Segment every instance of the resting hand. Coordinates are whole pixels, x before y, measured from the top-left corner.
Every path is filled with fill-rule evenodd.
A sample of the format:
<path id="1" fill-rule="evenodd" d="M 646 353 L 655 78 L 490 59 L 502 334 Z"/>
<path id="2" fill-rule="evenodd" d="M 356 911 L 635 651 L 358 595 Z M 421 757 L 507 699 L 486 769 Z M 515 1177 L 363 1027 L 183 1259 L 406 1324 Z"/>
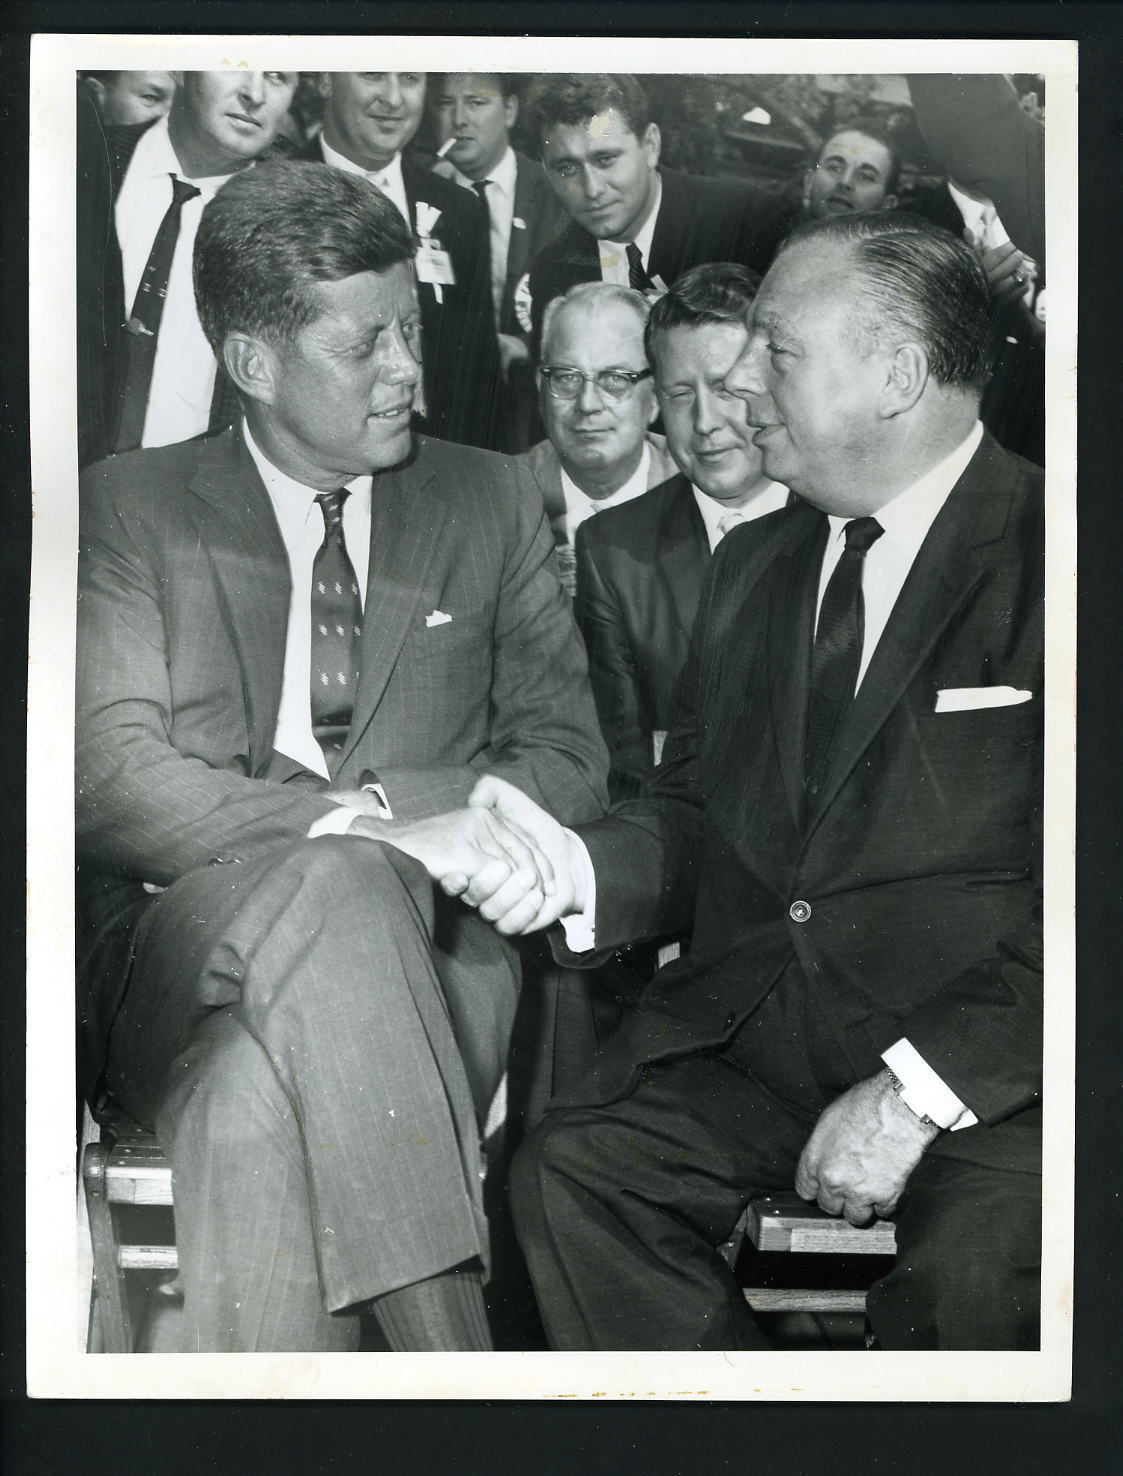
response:
<path id="1" fill-rule="evenodd" d="M 385 842 L 416 858 L 449 896 L 460 896 L 471 883 L 490 896 L 506 886 L 519 895 L 543 897 L 555 884 L 548 860 L 529 846 L 521 837 L 505 829 L 487 809 L 467 808 L 413 822 L 393 822 L 366 813 L 354 817 L 347 833 Z"/>
<path id="2" fill-rule="evenodd" d="M 988 287 L 993 298 L 1012 298 L 1032 294 L 1032 285 L 1037 276 L 1037 265 L 1012 243 L 1008 241 L 998 246 L 976 248 L 980 262 L 986 275 Z"/>
<path id="3" fill-rule="evenodd" d="M 560 918 L 584 909 L 585 867 L 581 846 L 554 818 L 516 787 L 496 776 L 486 775 L 478 782 L 469 798 L 469 805 L 489 814 L 505 835 L 520 839 L 533 853 L 537 865 L 549 874 L 550 884 L 537 896 L 532 889 L 520 892 L 517 886 L 508 885 L 487 894 L 483 877 L 474 877 L 463 893 L 464 900 L 475 907 L 505 935 L 525 934 L 545 928 Z"/>
<path id="4" fill-rule="evenodd" d="M 897 1096 L 886 1070 L 853 1086 L 823 1112 L 801 1155 L 795 1181 L 796 1190 L 805 1200 L 815 1199 L 828 1214 L 843 1214 L 852 1225 L 864 1225 L 875 1215 L 890 1216 L 914 1168 L 939 1130 L 922 1122 Z"/>

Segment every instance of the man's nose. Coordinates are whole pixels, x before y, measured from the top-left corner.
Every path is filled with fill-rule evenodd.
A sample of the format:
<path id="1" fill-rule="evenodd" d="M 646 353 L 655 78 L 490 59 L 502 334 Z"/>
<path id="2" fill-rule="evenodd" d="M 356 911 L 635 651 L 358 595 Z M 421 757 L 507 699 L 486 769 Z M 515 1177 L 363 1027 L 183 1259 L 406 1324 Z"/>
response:
<path id="1" fill-rule="evenodd" d="M 726 389 L 732 393 L 743 398 L 762 394 L 765 390 L 762 375 L 763 360 L 766 349 L 763 342 L 758 343 L 750 340 L 741 354 L 726 373 L 724 380 Z"/>
<path id="2" fill-rule="evenodd" d="M 710 388 L 704 386 L 697 391 L 694 401 L 692 421 L 694 433 L 701 437 L 706 437 L 714 433 L 720 423 L 720 418 L 716 398 Z"/>
<path id="3" fill-rule="evenodd" d="M 584 166 L 582 173 L 582 184 L 584 193 L 587 199 L 592 200 L 597 198 L 603 193 L 605 185 L 599 171 L 589 166 Z"/>
<path id="4" fill-rule="evenodd" d="M 450 119 L 452 130 L 454 134 L 464 127 L 467 119 L 467 111 L 465 103 L 461 99 L 457 99 L 452 106 Z"/>
<path id="5" fill-rule="evenodd" d="M 604 402 L 604 397 L 594 379 L 587 378 L 582 381 L 577 397 L 577 407 L 582 413 L 589 414 L 593 413 L 600 409 Z"/>
<path id="6" fill-rule="evenodd" d="M 402 95 L 400 83 L 400 75 L 396 73 L 385 73 L 381 78 L 375 94 L 384 105 L 393 108 L 401 107 Z"/>
<path id="7" fill-rule="evenodd" d="M 247 72 L 239 74 L 239 97 L 244 106 L 259 107 L 263 104 L 265 96 L 265 74 L 261 72 Z"/>
<path id="8" fill-rule="evenodd" d="M 385 377 L 395 384 L 415 386 L 421 381 L 421 367 L 418 356 L 419 348 L 415 351 L 401 326 L 396 326 L 390 337 L 390 350 L 385 367 Z"/>

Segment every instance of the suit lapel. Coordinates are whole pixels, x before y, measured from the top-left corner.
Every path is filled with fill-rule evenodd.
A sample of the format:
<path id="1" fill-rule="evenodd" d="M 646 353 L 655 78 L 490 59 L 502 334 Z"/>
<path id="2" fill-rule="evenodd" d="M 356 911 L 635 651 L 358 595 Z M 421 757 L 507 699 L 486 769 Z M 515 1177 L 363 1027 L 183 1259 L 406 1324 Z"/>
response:
<path id="1" fill-rule="evenodd" d="M 538 181 L 526 160 L 516 154 L 516 176 L 512 224 L 508 246 L 506 268 L 506 292 L 511 292 L 527 269 L 530 257 L 530 234 L 532 226 L 538 215 Z M 524 223 L 521 228 L 514 222 L 520 220 Z"/>
<path id="2" fill-rule="evenodd" d="M 668 490 L 668 501 L 658 530 L 656 568 L 665 589 L 667 603 L 672 609 L 686 639 L 690 637 L 698 611 L 702 584 L 709 558 L 709 549 L 703 521 L 687 479 L 679 475 Z"/>
<path id="3" fill-rule="evenodd" d="M 408 632 L 430 612 L 420 607 L 428 591 L 427 572 L 444 528 L 439 509 L 429 506 L 433 473 L 424 466 L 423 443 L 418 442 L 414 457 L 400 467 L 376 475 L 373 483 L 370 561 L 364 610 L 361 665 L 352 723 L 341 761 L 345 763 L 370 723 L 394 669 Z"/>
<path id="4" fill-rule="evenodd" d="M 251 762 L 255 773 L 267 762 L 272 749 L 283 674 L 291 583 L 287 555 L 268 496 L 239 432 L 230 432 L 204 443 L 189 492 L 196 498 L 193 511 L 201 542 L 210 559 L 239 663 L 251 742 Z"/>
<path id="5" fill-rule="evenodd" d="M 821 792 L 820 802 L 808 816 L 808 835 L 839 792 L 847 778 L 941 638 L 949 622 L 983 575 L 985 566 L 977 548 L 1000 536 L 1009 512 L 1010 482 L 996 445 L 986 437 L 938 515 L 918 553 L 847 716 L 833 770 Z"/>

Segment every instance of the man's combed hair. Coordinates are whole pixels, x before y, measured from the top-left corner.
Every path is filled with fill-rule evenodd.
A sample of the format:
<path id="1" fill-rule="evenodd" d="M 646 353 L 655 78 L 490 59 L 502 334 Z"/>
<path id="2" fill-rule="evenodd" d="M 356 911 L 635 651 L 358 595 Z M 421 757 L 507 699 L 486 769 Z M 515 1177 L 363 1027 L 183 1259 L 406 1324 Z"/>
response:
<path id="1" fill-rule="evenodd" d="M 760 286 L 760 277 L 750 269 L 739 264 L 725 262 L 702 264 L 691 269 L 678 278 L 669 290 L 657 300 L 651 310 L 645 332 L 645 346 L 648 358 L 652 360 L 653 345 L 658 336 L 674 328 L 731 322 L 745 323 L 752 303 Z"/>
<path id="2" fill-rule="evenodd" d="M 548 358 L 547 350 L 553 327 L 560 312 L 568 306 L 584 306 L 595 312 L 613 303 L 619 303 L 633 310 L 637 318 L 637 334 L 643 332 L 647 321 L 650 306 L 647 298 L 638 291 L 622 284 L 598 281 L 575 284 L 564 294 L 552 298 L 544 310 L 540 339 L 541 346 L 540 357 L 544 363 Z"/>
<path id="3" fill-rule="evenodd" d="M 525 103 L 527 123 L 540 149 L 544 133 L 557 126 L 582 126 L 593 117 L 614 109 L 637 137 L 641 137 L 652 120 L 646 95 L 635 77 L 628 74 L 541 74 L 528 90 Z"/>
<path id="4" fill-rule="evenodd" d="M 926 348 L 931 376 L 938 384 L 984 389 L 991 369 L 987 341 L 991 303 L 985 275 L 975 254 L 958 236 L 919 217 L 903 212 L 880 212 L 833 218 L 801 224 L 782 243 L 779 254 L 819 241 L 850 245 L 864 284 L 853 304 L 855 330 L 877 341 L 904 334 Z"/>
<path id="5" fill-rule="evenodd" d="M 193 268 L 197 312 L 206 337 L 218 358 L 228 333 L 241 331 L 275 342 L 289 340 L 323 311 L 314 291 L 316 283 L 340 280 L 367 271 L 382 273 L 414 256 L 415 241 L 397 208 L 366 179 L 314 162 L 273 161 L 244 170 L 227 182 L 204 208 L 195 242 Z"/>

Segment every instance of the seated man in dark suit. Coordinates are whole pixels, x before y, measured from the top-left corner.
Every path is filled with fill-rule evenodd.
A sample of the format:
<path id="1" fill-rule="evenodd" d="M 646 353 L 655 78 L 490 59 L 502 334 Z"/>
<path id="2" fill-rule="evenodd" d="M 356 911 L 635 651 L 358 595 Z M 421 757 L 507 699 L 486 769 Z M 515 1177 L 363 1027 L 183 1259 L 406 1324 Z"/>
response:
<path id="1" fill-rule="evenodd" d="M 528 96 L 528 106 L 547 176 L 572 220 L 532 263 L 524 306 L 537 336 L 547 302 L 580 281 L 615 281 L 646 292 L 662 292 L 690 267 L 713 261 L 734 261 L 762 273 L 771 261 L 782 223 L 781 201 L 742 181 L 697 178 L 659 169 L 661 139 L 642 87 L 628 74 L 547 74 L 538 79 Z"/>
<path id="2" fill-rule="evenodd" d="M 306 156 L 367 179 L 390 199 L 421 243 L 415 262 L 421 318 L 421 356 L 423 367 L 424 431 L 440 438 L 487 448 L 498 446 L 500 369 L 492 305 L 488 218 L 483 203 L 401 154 L 418 130 L 424 114 L 426 77 L 425 73 L 320 73 L 324 110 L 322 133 L 306 149 Z"/>
<path id="3" fill-rule="evenodd" d="M 81 1026 L 86 1090 L 94 1101 L 99 1080 L 141 1123 L 155 1128 L 173 1166 L 186 1350 L 345 1350 L 356 1346 L 359 1309 L 370 1305 L 393 1349 L 487 1348 L 480 1280 L 489 1245 L 481 1197 L 480 1127 L 505 1069 L 521 969 L 509 945 L 433 885 L 482 864 L 497 882 L 535 869 L 526 848 L 462 808 L 480 773 L 506 774 L 562 818 L 590 818 L 601 811 L 606 763 L 570 606 L 552 570 L 552 544 L 539 499 L 507 459 L 410 436 L 411 408 L 420 377 L 412 237 L 394 205 L 360 179 L 313 163 L 271 163 L 232 179 L 202 212 L 194 272 L 201 320 L 240 395 L 245 417 L 223 436 L 112 458 L 87 470 L 82 483 L 76 752 Z"/>
<path id="4" fill-rule="evenodd" d="M 675 468 L 663 437 L 649 430 L 657 414 L 643 334 L 650 303 L 639 293 L 615 283 L 582 283 L 549 304 L 544 321 L 541 357 L 537 372 L 541 410 L 548 437 L 520 458 L 539 488 L 553 532 L 562 581 L 572 595 L 576 587 L 574 540 L 578 529 L 588 518 L 640 496 L 672 475 Z"/>
<path id="5" fill-rule="evenodd" d="M 748 344 L 747 320 L 759 279 L 746 269 L 730 263 L 689 270 L 651 309 L 644 337 L 653 368 L 657 400 L 678 474 L 642 496 L 583 523 L 577 531 L 577 618 L 589 653 L 590 677 L 610 760 L 610 796 L 618 800 L 636 794 L 670 725 L 675 694 L 685 662 L 710 553 L 733 527 L 786 506 L 788 490 L 766 477 L 742 400 L 727 390 L 724 377 Z"/>
<path id="6" fill-rule="evenodd" d="M 178 82 L 168 115 L 129 126 L 105 126 L 94 140 L 80 113 L 77 231 L 78 315 L 78 429 L 80 466 L 116 451 L 168 444 L 228 426 L 235 407 L 197 317 L 191 274 L 192 246 L 203 207 L 227 178 L 253 164 L 269 148 L 288 109 L 297 83 L 297 73 L 191 71 L 173 74 Z"/>
<path id="7" fill-rule="evenodd" d="M 767 1345 L 718 1249 L 753 1195 L 791 1187 L 853 1223 L 894 1215 L 897 1261 L 869 1292 L 866 1316 L 884 1349 L 1034 1349 L 1040 1338 L 1044 485 L 1039 469 L 1001 450 L 977 421 L 986 370 L 988 287 L 973 252 L 950 234 L 890 212 L 805 225 L 782 247 L 755 300 L 749 344 L 725 384 L 746 396 L 765 470 L 799 495 L 791 509 L 732 532 L 713 557 L 674 727 L 651 785 L 604 820 L 564 832 L 508 787 L 484 780 L 473 800 L 511 818 L 553 856 L 556 890 L 545 906 L 471 883 L 464 895 L 508 934 L 565 918 L 571 944 L 591 963 L 624 940 L 693 924 L 691 954 L 660 972 L 583 1082 L 557 1101 L 517 1155 L 512 1189 L 516 1218 L 553 1346 L 607 1349 L 750 1349 Z"/>
<path id="8" fill-rule="evenodd" d="M 519 98 L 514 74 L 448 73 L 429 78 L 429 97 L 436 128 L 436 145 L 452 144 L 433 170 L 483 198 L 489 212 L 491 279 L 503 383 L 501 398 L 499 449 L 512 453 L 525 452 L 540 433 L 528 332 L 521 325 L 515 313 L 515 289 L 540 249 L 555 236 L 565 215 L 538 162 L 511 148 L 510 132 L 518 116 Z"/>

